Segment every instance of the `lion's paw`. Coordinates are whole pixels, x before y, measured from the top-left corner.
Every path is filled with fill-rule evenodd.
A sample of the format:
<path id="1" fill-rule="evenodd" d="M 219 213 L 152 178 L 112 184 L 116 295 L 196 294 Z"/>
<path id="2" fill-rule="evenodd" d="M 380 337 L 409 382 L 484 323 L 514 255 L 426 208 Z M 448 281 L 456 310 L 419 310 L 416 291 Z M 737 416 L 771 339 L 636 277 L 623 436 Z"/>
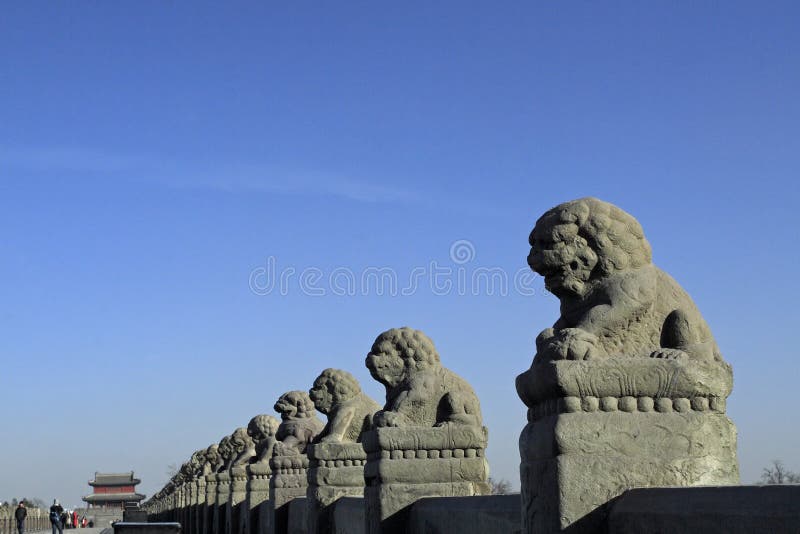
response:
<path id="1" fill-rule="evenodd" d="M 402 425 L 402 418 L 401 414 L 392 411 L 388 411 L 384 410 L 375 413 L 374 420 L 374 425 L 377 427 L 397 427 Z"/>
<path id="2" fill-rule="evenodd" d="M 549 359 L 556 360 L 587 360 L 601 358 L 607 355 L 598 338 L 594 335 L 581 329 L 575 328 L 566 328 L 556 332 L 556 335 L 543 343 L 540 352 L 545 354 Z"/>

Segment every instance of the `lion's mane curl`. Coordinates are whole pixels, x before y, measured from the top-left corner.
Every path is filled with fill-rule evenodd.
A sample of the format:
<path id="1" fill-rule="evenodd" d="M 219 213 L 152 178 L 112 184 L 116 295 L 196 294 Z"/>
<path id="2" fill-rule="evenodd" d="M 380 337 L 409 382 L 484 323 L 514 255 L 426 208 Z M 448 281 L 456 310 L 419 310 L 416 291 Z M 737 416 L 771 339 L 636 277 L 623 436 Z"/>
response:
<path id="1" fill-rule="evenodd" d="M 585 239 L 598 256 L 598 266 L 603 276 L 617 272 L 644 266 L 652 262 L 652 251 L 641 226 L 636 219 L 616 206 L 592 197 L 587 197 L 561 204 L 547 211 L 537 220 L 536 225 L 529 238 L 530 245 L 534 248 L 535 234 L 546 228 L 563 238 L 576 235 Z"/>
<path id="2" fill-rule="evenodd" d="M 332 368 L 328 368 L 323 371 L 316 380 L 324 379 L 326 384 L 333 384 L 334 404 L 340 403 L 355 397 L 361 392 L 360 385 L 354 376 L 346 371 Z"/>
<path id="3" fill-rule="evenodd" d="M 421 331 L 408 327 L 389 329 L 378 336 L 372 346 L 371 353 L 383 352 L 402 358 L 407 368 L 419 370 L 440 366 L 440 358 L 432 340 Z"/>
<path id="4" fill-rule="evenodd" d="M 313 416 L 315 412 L 314 404 L 307 392 L 298 390 L 287 392 L 280 396 L 274 407 L 275 410 L 282 415 L 290 413 L 292 418 L 305 418 Z"/>

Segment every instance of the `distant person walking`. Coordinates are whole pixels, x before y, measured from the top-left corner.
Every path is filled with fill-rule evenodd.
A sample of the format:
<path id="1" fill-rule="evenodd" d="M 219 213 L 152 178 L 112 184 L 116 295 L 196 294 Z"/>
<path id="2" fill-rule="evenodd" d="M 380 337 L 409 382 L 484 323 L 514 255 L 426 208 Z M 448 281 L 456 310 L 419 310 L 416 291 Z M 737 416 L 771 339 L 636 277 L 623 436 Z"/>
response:
<path id="1" fill-rule="evenodd" d="M 17 528 L 18 534 L 24 534 L 24 523 L 27 516 L 27 509 L 26 509 L 23 501 L 20 501 L 15 511 L 15 518 L 17 522 Z"/>
<path id="2" fill-rule="evenodd" d="M 60 504 L 56 498 L 50 508 L 49 518 L 51 522 L 52 528 L 52 534 L 63 534 L 63 530 L 62 515 L 64 511 L 63 507 Z"/>

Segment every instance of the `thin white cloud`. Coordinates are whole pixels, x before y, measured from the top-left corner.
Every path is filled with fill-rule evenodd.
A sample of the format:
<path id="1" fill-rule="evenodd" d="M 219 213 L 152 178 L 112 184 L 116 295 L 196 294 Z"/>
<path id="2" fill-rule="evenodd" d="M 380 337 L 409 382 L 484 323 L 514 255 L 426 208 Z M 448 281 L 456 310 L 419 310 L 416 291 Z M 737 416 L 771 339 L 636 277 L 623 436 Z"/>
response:
<path id="1" fill-rule="evenodd" d="M 197 164 L 150 157 L 134 157 L 101 151 L 71 148 L 21 148 L 0 147 L 0 170 L 13 168 L 40 173 L 84 173 L 96 175 L 114 176 L 133 181 L 144 181 L 168 187 L 217 191 L 229 193 L 252 193 L 327 196 L 337 197 L 363 203 L 416 203 L 421 199 L 415 192 L 405 187 L 396 187 L 342 176 L 335 173 L 286 170 L 267 165 L 251 164 L 241 164 L 210 169 L 206 166 L 197 169 Z"/>

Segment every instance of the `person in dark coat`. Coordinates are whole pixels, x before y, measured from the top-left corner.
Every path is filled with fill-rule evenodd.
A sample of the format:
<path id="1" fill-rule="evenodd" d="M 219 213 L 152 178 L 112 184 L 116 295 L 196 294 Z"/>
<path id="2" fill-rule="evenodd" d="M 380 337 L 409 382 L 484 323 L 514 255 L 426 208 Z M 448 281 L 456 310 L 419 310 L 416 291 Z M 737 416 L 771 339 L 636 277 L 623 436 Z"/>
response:
<path id="1" fill-rule="evenodd" d="M 24 523 L 27 516 L 27 509 L 25 508 L 24 501 L 20 501 L 15 511 L 15 518 L 17 522 L 17 528 L 18 534 L 24 534 Z"/>
<path id="2" fill-rule="evenodd" d="M 63 530 L 62 515 L 65 511 L 56 498 L 53 502 L 53 504 L 50 508 L 50 512 L 49 517 L 51 522 L 52 528 L 52 534 L 63 534 Z"/>

